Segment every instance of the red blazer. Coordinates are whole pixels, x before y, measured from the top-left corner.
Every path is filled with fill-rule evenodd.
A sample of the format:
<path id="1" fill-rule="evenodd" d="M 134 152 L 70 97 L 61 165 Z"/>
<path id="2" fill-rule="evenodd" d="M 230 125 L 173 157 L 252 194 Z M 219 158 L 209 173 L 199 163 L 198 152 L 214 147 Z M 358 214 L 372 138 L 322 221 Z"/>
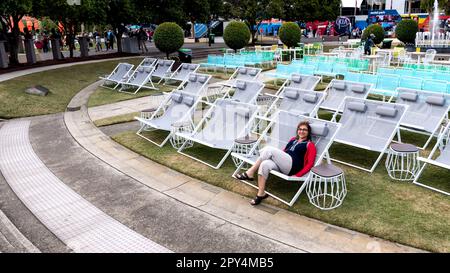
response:
<path id="1" fill-rule="evenodd" d="M 316 149 L 315 145 L 312 141 L 308 141 L 307 148 L 307 150 L 304 157 L 304 166 L 299 172 L 292 176 L 300 177 L 304 175 L 309 172 L 314 165 L 317 152 Z M 289 140 L 290 141 L 291 141 L 296 138 L 294 137 Z"/>

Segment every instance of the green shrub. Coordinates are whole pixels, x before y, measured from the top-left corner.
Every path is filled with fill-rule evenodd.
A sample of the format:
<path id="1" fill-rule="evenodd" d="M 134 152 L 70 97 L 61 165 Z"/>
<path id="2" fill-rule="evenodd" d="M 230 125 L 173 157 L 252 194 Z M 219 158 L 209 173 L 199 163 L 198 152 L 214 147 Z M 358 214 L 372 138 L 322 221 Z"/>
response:
<path id="1" fill-rule="evenodd" d="M 374 41 L 375 44 L 378 44 L 382 42 L 384 38 L 385 35 L 384 30 L 380 25 L 376 24 L 373 24 L 369 26 L 364 30 L 361 40 L 366 40 L 372 32 L 375 36 Z"/>
<path id="2" fill-rule="evenodd" d="M 416 34 L 418 31 L 418 24 L 415 20 L 411 20 L 409 19 L 407 20 L 403 20 L 399 22 L 396 28 L 395 33 L 396 37 L 402 42 L 406 44 L 414 44 L 415 42 Z"/>
<path id="3" fill-rule="evenodd" d="M 166 53 L 168 59 L 169 58 L 169 54 L 175 52 L 183 46 L 184 42 L 184 36 L 183 31 L 181 27 L 175 23 L 170 22 L 166 22 L 159 25 L 156 29 L 153 36 L 156 47 L 162 52 Z"/>
<path id="4" fill-rule="evenodd" d="M 233 21 L 228 24 L 224 31 L 223 36 L 224 41 L 228 47 L 232 48 L 236 51 L 239 49 L 244 48 L 248 43 L 250 39 L 251 35 L 250 31 L 247 25 L 243 22 Z"/>
<path id="5" fill-rule="evenodd" d="M 301 30 L 297 23 L 291 22 L 286 22 L 288 23 L 283 23 L 279 31 L 279 36 L 281 41 L 289 48 L 297 46 L 301 39 Z"/>

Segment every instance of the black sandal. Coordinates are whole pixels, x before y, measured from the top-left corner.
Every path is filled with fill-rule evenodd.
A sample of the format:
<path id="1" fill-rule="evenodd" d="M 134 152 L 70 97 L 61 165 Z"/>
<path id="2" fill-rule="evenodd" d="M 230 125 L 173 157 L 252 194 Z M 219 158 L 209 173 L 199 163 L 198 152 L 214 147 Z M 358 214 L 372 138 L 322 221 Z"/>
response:
<path id="1" fill-rule="evenodd" d="M 247 172 L 244 172 L 240 174 L 237 174 L 235 177 L 240 180 L 254 181 L 254 178 L 250 177 L 245 173 Z"/>
<path id="2" fill-rule="evenodd" d="M 266 198 L 270 196 L 267 194 L 263 195 L 265 196 L 260 196 L 256 195 L 256 196 L 253 200 L 252 198 L 252 202 L 249 203 L 252 205 L 256 205 L 260 204 L 262 200 L 266 199 Z"/>

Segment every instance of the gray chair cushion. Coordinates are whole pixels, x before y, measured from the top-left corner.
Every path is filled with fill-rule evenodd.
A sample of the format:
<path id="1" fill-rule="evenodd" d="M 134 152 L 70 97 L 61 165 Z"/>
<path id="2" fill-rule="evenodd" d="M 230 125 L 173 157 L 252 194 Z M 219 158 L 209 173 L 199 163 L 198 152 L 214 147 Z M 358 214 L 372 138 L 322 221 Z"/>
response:
<path id="1" fill-rule="evenodd" d="M 299 95 L 297 91 L 295 90 L 289 89 L 291 90 L 285 90 L 284 95 L 285 97 L 295 100 L 297 99 Z"/>
<path id="2" fill-rule="evenodd" d="M 194 82 L 197 80 L 197 75 L 193 74 L 192 74 L 190 75 L 189 76 L 189 81 Z"/>
<path id="3" fill-rule="evenodd" d="M 433 105 L 439 106 L 443 106 L 445 103 L 445 98 L 442 96 L 430 96 L 426 98 L 426 102 Z"/>
<path id="4" fill-rule="evenodd" d="M 179 93 L 175 92 L 174 91 L 171 95 L 171 99 L 176 102 L 180 103 L 183 99 L 183 95 Z"/>
<path id="5" fill-rule="evenodd" d="M 203 76 L 198 76 L 198 81 L 201 83 L 205 83 L 207 79 L 207 76 L 201 75 Z"/>
<path id="6" fill-rule="evenodd" d="M 249 69 L 248 75 L 249 74 L 251 76 L 256 76 L 257 74 L 257 70 L 255 69 Z"/>
<path id="7" fill-rule="evenodd" d="M 188 95 L 184 95 L 183 98 L 183 103 L 189 106 L 192 106 L 193 105 L 195 101 L 194 97 Z"/>
<path id="8" fill-rule="evenodd" d="M 418 95 L 417 93 L 407 92 L 400 94 L 400 98 L 407 101 L 411 101 L 413 102 L 417 101 Z"/>
<path id="9" fill-rule="evenodd" d="M 291 77 L 293 82 L 298 83 L 300 83 L 302 79 L 300 75 L 292 75 L 292 77 Z"/>
<path id="10" fill-rule="evenodd" d="M 339 81 L 335 81 L 333 84 L 333 88 L 337 90 L 345 90 L 346 86 L 345 82 Z"/>
<path id="11" fill-rule="evenodd" d="M 316 103 L 317 101 L 317 94 L 306 94 L 303 98 L 304 101 L 310 103 Z"/>
<path id="12" fill-rule="evenodd" d="M 364 85 L 352 85 L 351 88 L 352 91 L 356 93 L 364 93 L 365 89 Z"/>
<path id="13" fill-rule="evenodd" d="M 244 90 L 246 87 L 246 82 L 242 81 L 237 81 L 236 83 L 236 87 L 239 89 Z"/>
<path id="14" fill-rule="evenodd" d="M 391 117 L 395 117 L 397 113 L 397 109 L 393 108 L 395 107 L 382 106 L 378 106 L 375 111 L 378 115 L 382 116 Z"/>
<path id="15" fill-rule="evenodd" d="M 360 112 L 365 112 L 367 107 L 364 103 L 358 102 L 349 102 L 348 105 L 348 109 L 353 111 Z"/>
<path id="16" fill-rule="evenodd" d="M 144 71 L 144 67 L 140 66 L 142 67 L 138 67 L 137 71 L 139 72 L 143 72 Z"/>
<path id="17" fill-rule="evenodd" d="M 182 69 L 187 70 L 189 69 L 189 65 L 184 65 L 183 64 Z"/>
<path id="18" fill-rule="evenodd" d="M 145 70 L 146 73 L 148 73 L 152 72 L 152 67 L 146 67 Z"/>
<path id="19" fill-rule="evenodd" d="M 239 71 L 240 74 L 246 74 L 247 72 L 247 68 L 240 68 Z"/>
<path id="20" fill-rule="evenodd" d="M 236 114 L 246 118 L 249 118 L 250 116 L 250 109 L 240 106 L 236 107 Z"/>
<path id="21" fill-rule="evenodd" d="M 165 67 L 166 66 L 170 66 L 172 63 L 172 61 L 168 60 L 164 62 Z"/>
<path id="22" fill-rule="evenodd" d="M 326 124 L 320 123 L 311 123 L 310 125 L 312 130 L 311 134 L 316 136 L 320 136 L 322 137 L 327 136 L 327 135 L 329 131 L 328 126 L 327 128 Z"/>
<path id="23" fill-rule="evenodd" d="M 198 66 L 194 64 L 190 64 L 192 65 L 189 65 L 189 69 L 191 70 L 195 70 L 197 67 Z"/>

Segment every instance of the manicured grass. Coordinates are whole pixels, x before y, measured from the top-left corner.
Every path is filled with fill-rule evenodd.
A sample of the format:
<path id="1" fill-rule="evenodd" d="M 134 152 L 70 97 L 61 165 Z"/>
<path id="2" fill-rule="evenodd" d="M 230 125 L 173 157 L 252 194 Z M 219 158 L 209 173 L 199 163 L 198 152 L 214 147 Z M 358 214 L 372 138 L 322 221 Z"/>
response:
<path id="1" fill-rule="evenodd" d="M 436 252 L 450 252 L 450 203 L 446 196 L 412 184 L 407 182 L 398 182 L 390 179 L 387 174 L 384 165 L 385 156 L 376 169 L 372 174 L 338 164 L 344 171 L 347 183 L 348 193 L 342 206 L 330 211 L 321 211 L 310 204 L 304 192 L 299 199 L 291 208 L 271 198 L 265 200 L 264 202 L 284 208 L 296 213 L 320 220 L 325 222 L 404 244 Z M 124 132 L 112 137 L 115 141 L 148 158 L 190 176 L 251 198 L 256 194 L 256 190 L 232 178 L 235 168 L 230 157 L 221 169 L 215 170 L 196 161 L 179 154 L 170 145 L 160 148 L 139 137 L 133 132 Z M 287 200 L 292 198 L 300 184 L 287 182 L 271 178 L 268 183 L 268 190 Z M 338 154 L 339 158 L 353 161 L 357 159 L 365 162 L 369 154 L 361 150 L 350 149 L 346 146 L 335 144 L 332 147 L 332 156 Z M 448 171 L 431 167 L 422 178 L 442 188 L 449 188 L 448 182 L 450 177 Z M 195 146 L 186 151 L 190 154 L 196 154 L 205 159 L 217 162 L 223 154 L 203 147 Z M 146 134 L 159 140 L 167 134 L 155 132 Z M 405 132 L 402 137 L 409 139 L 417 139 L 411 133 Z"/>
<path id="2" fill-rule="evenodd" d="M 98 80 L 98 77 L 110 73 L 119 61 L 115 60 L 96 63 L 79 65 L 36 73 L 20 77 L 0 83 L 0 118 L 13 118 L 56 113 L 63 112 L 73 96 L 86 86 Z M 25 89 L 35 85 L 41 85 L 49 89 L 50 93 L 44 97 L 34 95 L 26 94 Z M 121 62 L 128 62 L 134 64 L 138 64 L 141 60 L 141 58 L 122 59 Z"/>
<path id="3" fill-rule="evenodd" d="M 147 96 L 154 95 L 159 95 L 163 92 L 169 92 L 176 88 L 176 86 L 163 85 L 162 84 L 158 85 L 154 85 L 159 89 L 158 90 L 148 89 L 141 89 L 138 93 L 134 94 L 119 92 L 117 90 L 113 90 L 101 87 L 100 87 L 89 97 L 88 107 L 92 107 L 102 105 L 109 104 L 126 100 L 134 99 Z"/>
<path id="4" fill-rule="evenodd" d="M 135 112 L 127 114 L 121 115 L 120 115 L 102 119 L 96 120 L 94 122 L 95 126 L 99 127 L 112 125 L 122 123 L 129 122 L 134 120 L 134 117 L 139 116 L 139 112 Z"/>

